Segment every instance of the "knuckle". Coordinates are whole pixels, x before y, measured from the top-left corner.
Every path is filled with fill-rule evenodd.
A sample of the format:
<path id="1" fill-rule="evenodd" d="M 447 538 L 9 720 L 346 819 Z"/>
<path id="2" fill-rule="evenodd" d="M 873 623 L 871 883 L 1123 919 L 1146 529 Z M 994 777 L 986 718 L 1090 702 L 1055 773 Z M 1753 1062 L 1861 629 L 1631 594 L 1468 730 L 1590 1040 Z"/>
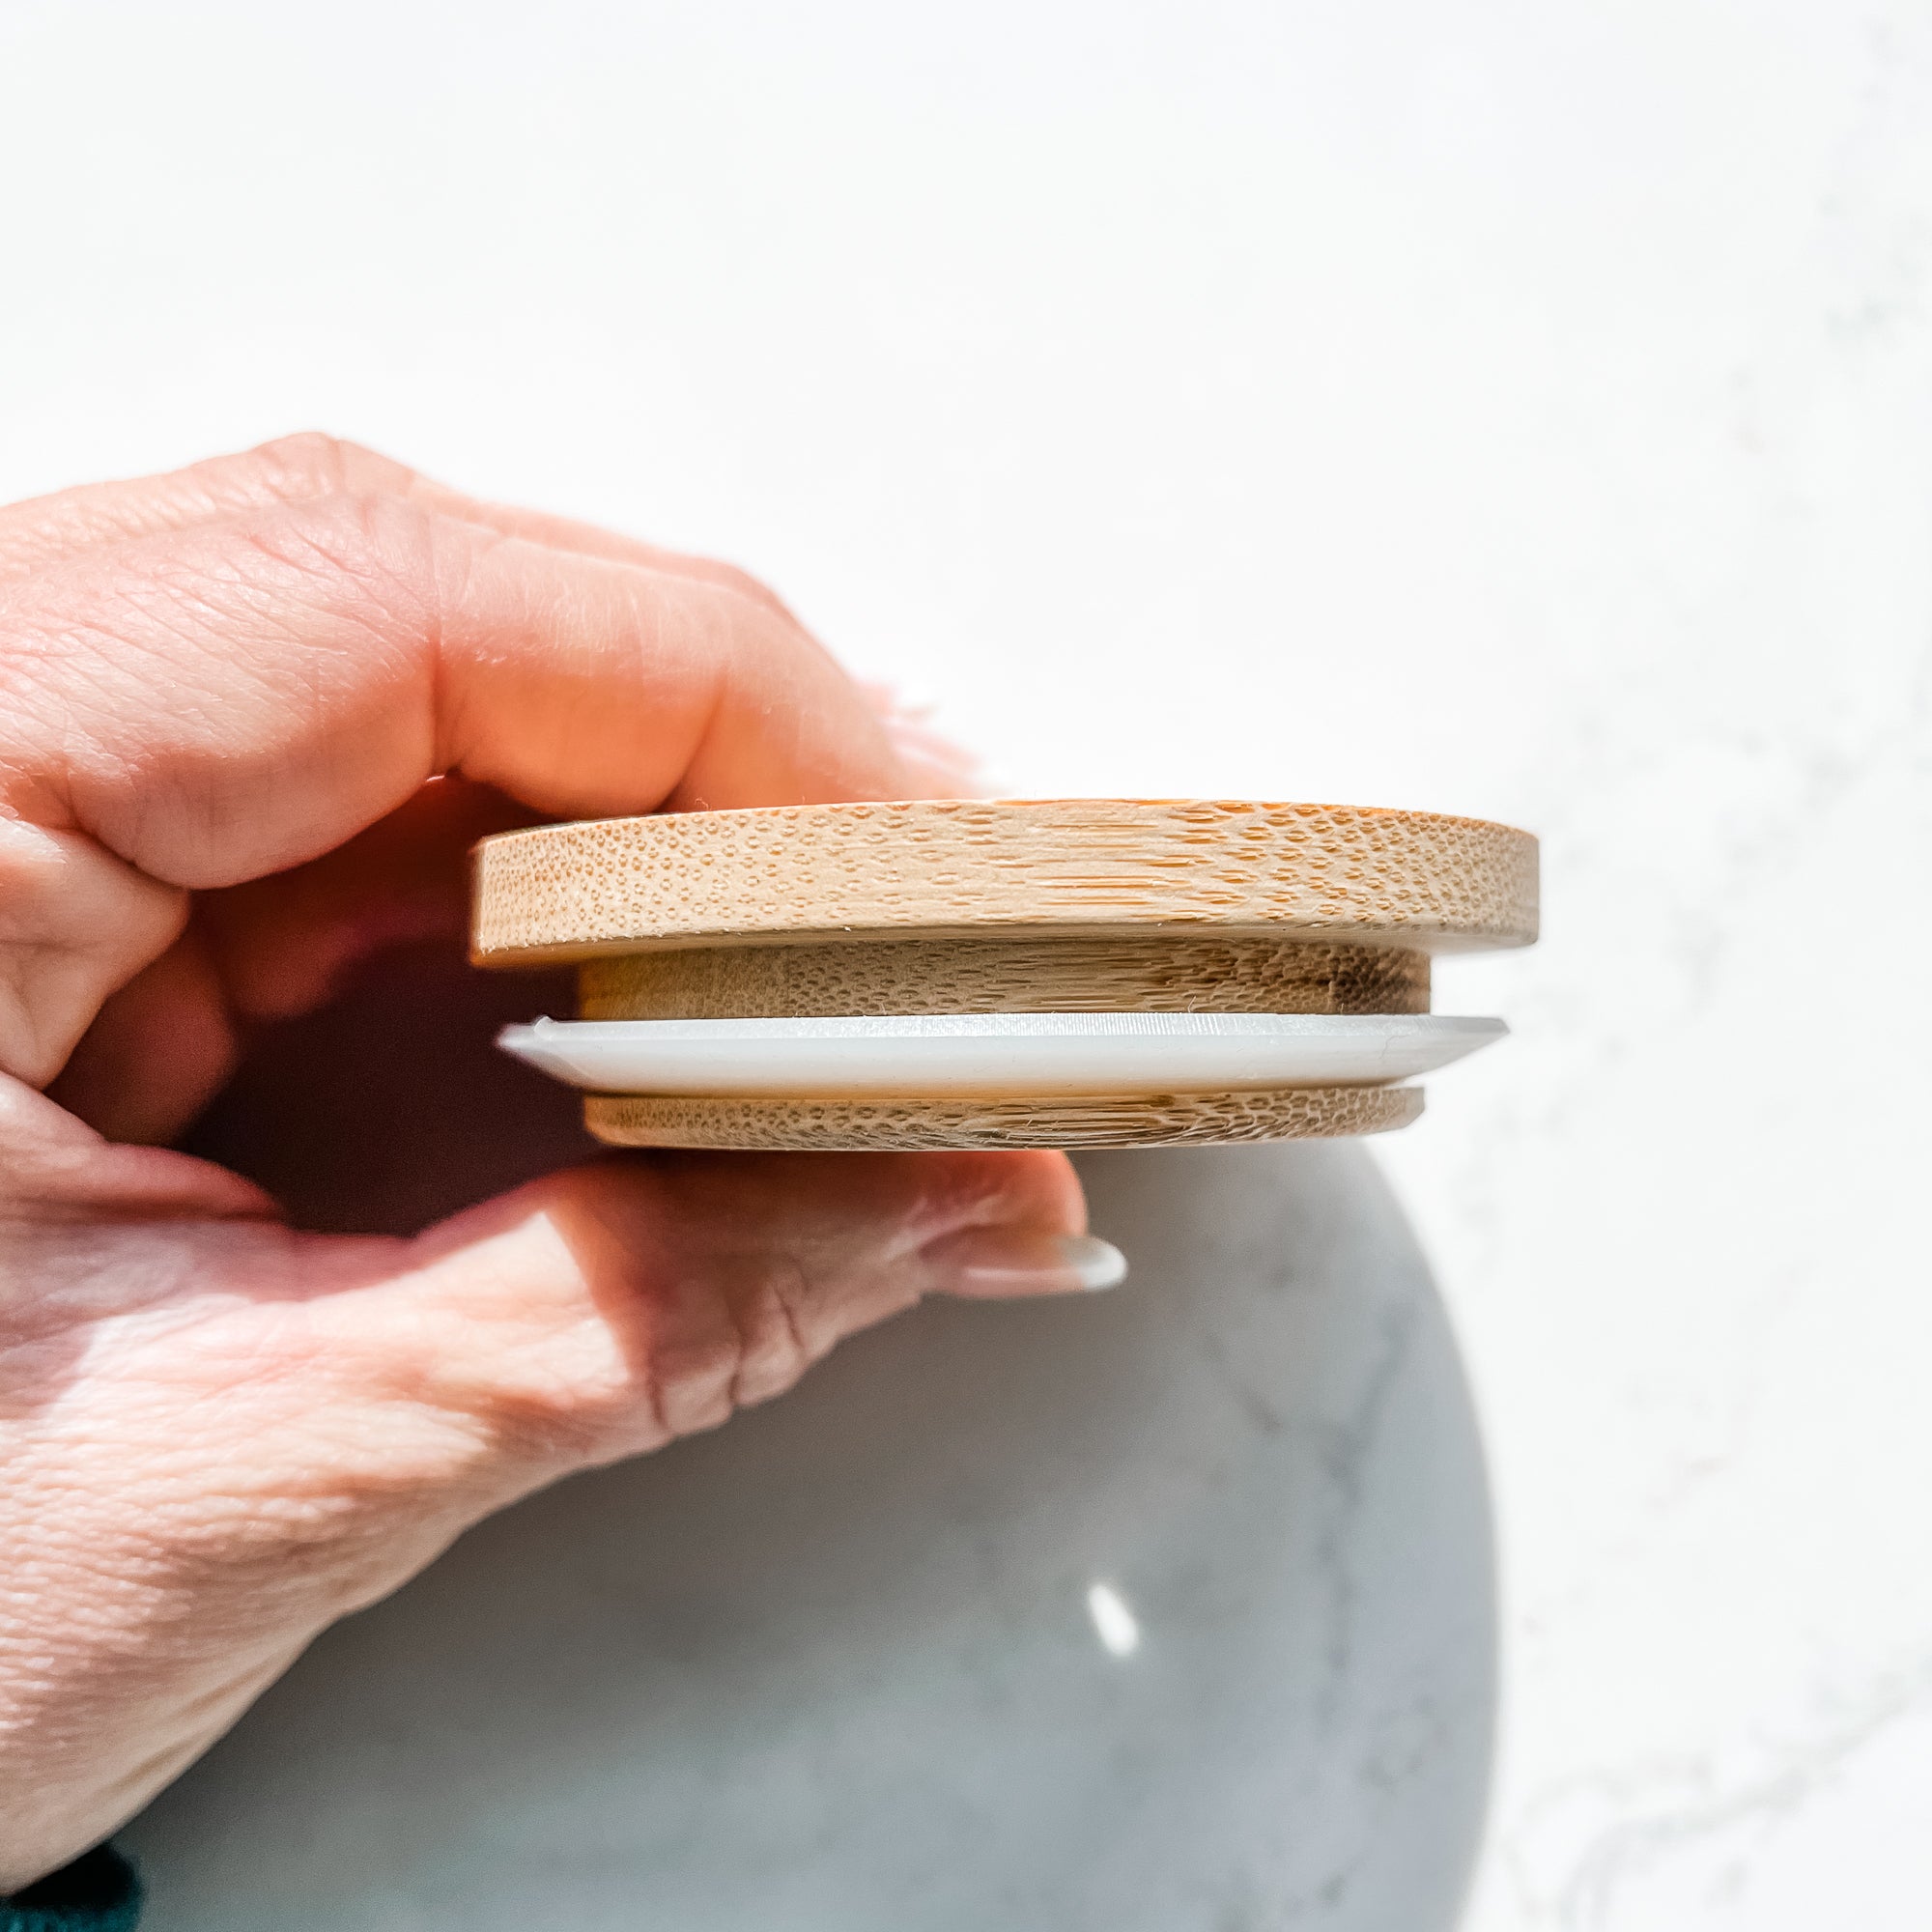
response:
<path id="1" fill-rule="evenodd" d="M 1027 1152 L 981 1151 L 952 1154 L 930 1160 L 922 1168 L 919 1182 L 922 1215 L 930 1221 L 956 1224 L 992 1218 L 1072 1223 L 1077 1220 L 1078 1183 L 1064 1157 Z"/>
<path id="2" fill-rule="evenodd" d="M 664 1278 L 639 1287 L 644 1331 L 626 1391 L 606 1391 L 634 1412 L 641 1408 L 666 1440 L 722 1426 L 738 1409 L 776 1397 L 796 1382 L 814 1359 L 807 1317 L 815 1289 L 802 1259 L 778 1252 L 728 1263 L 714 1257 L 706 1282 Z M 600 1402 L 575 1419 L 598 1427 Z"/>
<path id="3" fill-rule="evenodd" d="M 311 429 L 275 439 L 249 451 L 245 460 L 255 464 L 275 493 L 292 496 L 347 495 L 373 490 L 406 496 L 416 480 L 409 468 L 353 441 Z"/>
<path id="4" fill-rule="evenodd" d="M 781 1254 L 760 1269 L 749 1293 L 734 1301 L 737 1357 L 729 1393 L 729 1406 L 738 1407 L 765 1400 L 790 1387 L 810 1367 L 814 1355 L 807 1337 L 804 1316 L 812 1299 L 811 1284 L 804 1262 L 796 1255 Z"/>
<path id="5" fill-rule="evenodd" d="M 709 572 L 720 586 L 736 595 L 755 604 L 774 615 L 789 615 L 777 593 L 755 576 L 737 565 L 722 561 L 714 561 L 709 566 Z"/>
<path id="6" fill-rule="evenodd" d="M 259 524 L 249 534 L 252 546 L 278 565 L 305 577 L 321 579 L 353 597 L 370 600 L 396 613 L 418 617 L 434 600 L 437 570 L 433 520 L 418 507 L 386 493 L 347 493 L 290 505 Z"/>

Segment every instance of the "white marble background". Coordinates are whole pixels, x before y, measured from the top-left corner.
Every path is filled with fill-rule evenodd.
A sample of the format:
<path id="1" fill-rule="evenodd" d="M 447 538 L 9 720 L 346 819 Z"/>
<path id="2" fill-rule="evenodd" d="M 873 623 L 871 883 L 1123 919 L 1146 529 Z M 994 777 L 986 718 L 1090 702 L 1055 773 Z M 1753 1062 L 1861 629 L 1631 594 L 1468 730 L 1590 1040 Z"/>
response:
<path id="1" fill-rule="evenodd" d="M 311 423 L 363 438 L 463 483 L 731 554 L 760 569 L 856 665 L 927 687 L 1022 790 L 1255 793 L 1443 807 L 1526 823 L 1545 836 L 1548 939 L 1534 954 L 1442 971 L 1438 1005 L 1508 1014 L 1518 1040 L 1435 1085 L 1429 1120 L 1378 1151 L 1434 1259 L 1475 1385 L 1500 1527 L 1504 1695 L 1491 1827 L 1468 1920 L 1483 1932 L 1922 1926 L 1932 1905 L 1932 1537 L 1923 991 L 1932 918 L 1932 8 L 1890 0 L 1627 0 L 1617 5 L 870 5 L 141 7 L 14 0 L 0 11 L 0 496 L 156 467 Z"/>

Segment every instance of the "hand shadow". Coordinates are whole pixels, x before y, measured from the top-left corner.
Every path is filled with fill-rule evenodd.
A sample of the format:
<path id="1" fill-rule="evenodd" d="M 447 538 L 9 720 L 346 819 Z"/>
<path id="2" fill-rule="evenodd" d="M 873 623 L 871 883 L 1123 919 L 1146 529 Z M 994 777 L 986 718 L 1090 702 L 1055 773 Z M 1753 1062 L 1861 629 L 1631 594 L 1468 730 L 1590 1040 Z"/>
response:
<path id="1" fill-rule="evenodd" d="M 1083 1160 L 1096 1228 L 1127 1249 L 1135 1273 L 1123 1290 L 1072 1304 L 933 1305 L 847 1344 L 787 1398 L 652 1458 L 566 1483 L 474 1531 L 413 1586 L 327 1634 L 224 1743 L 128 1831 L 153 1882 L 150 1931 L 670 1926 L 681 1932 L 1184 1932 L 1304 1925 L 1423 1932 L 1455 1925 L 1485 1801 L 1495 1689 L 1495 1607 L 1487 1488 L 1467 1391 L 1427 1267 L 1367 1153 L 1349 1144 L 1267 1148 L 1108 1154 Z M 478 1017 L 430 1000 L 410 1053 L 303 1061 L 315 1133 L 340 1138 L 356 1200 L 290 1202 L 311 1225 L 412 1226 L 441 1210 L 440 1155 L 355 1171 L 358 1121 L 446 1132 L 481 1105 L 524 1151 L 490 1186 L 581 1152 L 553 1098 L 512 1066 L 459 1097 L 437 1084 L 438 1046 Z M 269 1151 L 249 1149 L 245 1094 L 211 1118 L 201 1144 L 275 1183 Z"/>
<path id="2" fill-rule="evenodd" d="M 337 996 L 313 1012 L 254 1030 L 239 1070 L 181 1143 L 185 1151 L 235 1168 L 269 1190 L 296 1226 L 323 1233 L 412 1234 L 435 1220 L 553 1169 L 597 1158 L 605 1151 L 583 1131 L 580 1096 L 497 1051 L 493 1037 L 505 1023 L 575 1011 L 574 975 L 476 972 L 453 943 L 429 943 L 390 951 L 362 963 Z"/>

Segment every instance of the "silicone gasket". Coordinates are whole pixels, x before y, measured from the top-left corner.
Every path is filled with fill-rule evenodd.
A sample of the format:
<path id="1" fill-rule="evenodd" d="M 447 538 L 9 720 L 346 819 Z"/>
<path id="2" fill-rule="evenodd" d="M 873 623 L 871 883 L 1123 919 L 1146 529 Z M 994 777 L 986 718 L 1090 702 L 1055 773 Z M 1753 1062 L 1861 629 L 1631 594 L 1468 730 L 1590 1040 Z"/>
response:
<path id="1" fill-rule="evenodd" d="M 890 1096 L 1045 1096 L 1258 1091 L 1289 1088 L 1384 1085 L 1440 1068 L 1506 1034 L 1501 1020 L 1460 1016 L 1122 1012 L 620 1021 L 539 1021 L 504 1029 L 498 1043 L 507 1051 L 572 1086 L 595 1093 L 742 1097 L 862 1099 Z"/>

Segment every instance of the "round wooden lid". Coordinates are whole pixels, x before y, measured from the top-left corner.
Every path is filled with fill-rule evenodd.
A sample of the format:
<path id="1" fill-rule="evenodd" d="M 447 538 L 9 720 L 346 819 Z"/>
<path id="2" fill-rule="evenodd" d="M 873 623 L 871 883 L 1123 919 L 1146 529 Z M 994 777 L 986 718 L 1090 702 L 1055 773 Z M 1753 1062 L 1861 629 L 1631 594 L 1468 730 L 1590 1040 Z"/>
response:
<path id="1" fill-rule="evenodd" d="M 526 966 L 667 948 L 1029 931 L 1094 934 L 1155 928 L 1391 945 L 1426 952 L 1528 945 L 1537 935 L 1537 844 L 1530 835 L 1485 821 L 1410 811 L 1283 803 L 1071 799 L 863 803 L 644 816 L 546 826 L 486 838 L 474 851 L 472 955 L 479 965 Z"/>

